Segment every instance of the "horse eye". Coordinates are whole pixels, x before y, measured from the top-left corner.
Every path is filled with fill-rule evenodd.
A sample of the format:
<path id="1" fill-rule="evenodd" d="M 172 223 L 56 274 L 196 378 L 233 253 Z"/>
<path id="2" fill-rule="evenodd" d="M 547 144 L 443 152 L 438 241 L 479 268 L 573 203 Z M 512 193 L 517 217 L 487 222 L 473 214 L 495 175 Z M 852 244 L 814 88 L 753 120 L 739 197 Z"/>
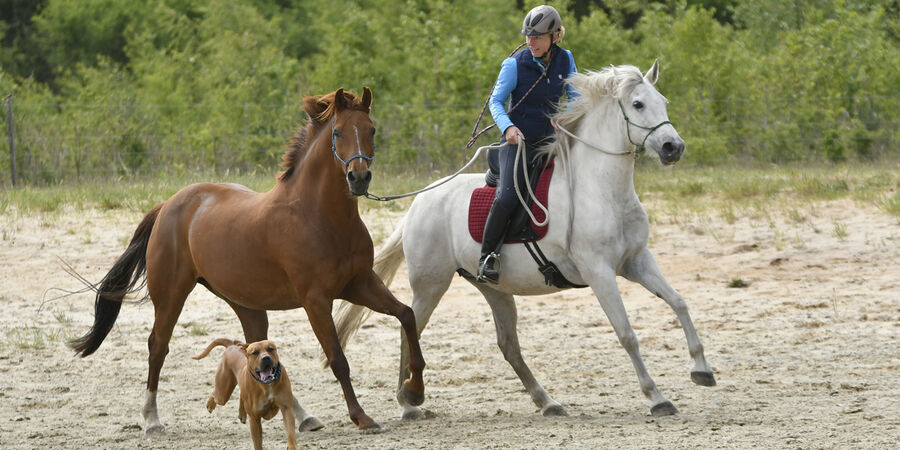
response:
<path id="1" fill-rule="evenodd" d="M 633 105 L 634 108 L 638 110 L 642 109 L 644 106 L 644 105 L 641 101 L 637 100 L 635 100 L 632 105 Z"/>
<path id="2" fill-rule="evenodd" d="M 335 130 L 333 133 L 333 135 L 335 138 L 339 138 L 341 137 L 341 133 L 339 131 Z"/>
<path id="3" fill-rule="evenodd" d="M 376 134 L 376 130 L 374 127 L 371 132 L 371 134 L 374 138 L 375 132 Z"/>

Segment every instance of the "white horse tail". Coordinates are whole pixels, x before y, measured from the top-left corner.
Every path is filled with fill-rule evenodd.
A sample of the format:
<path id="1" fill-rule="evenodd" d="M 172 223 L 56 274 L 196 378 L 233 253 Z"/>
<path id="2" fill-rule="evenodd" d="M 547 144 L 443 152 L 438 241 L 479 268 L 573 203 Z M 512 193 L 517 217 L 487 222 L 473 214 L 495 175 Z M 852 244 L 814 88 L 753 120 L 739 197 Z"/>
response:
<path id="1" fill-rule="evenodd" d="M 373 267 L 374 272 L 381 278 L 385 286 L 389 287 L 400 265 L 405 257 L 403 250 L 402 241 L 405 220 L 400 223 L 375 256 Z M 344 301 L 339 303 L 335 316 L 335 323 L 341 347 L 346 349 L 346 344 L 372 313 L 370 309 Z"/>

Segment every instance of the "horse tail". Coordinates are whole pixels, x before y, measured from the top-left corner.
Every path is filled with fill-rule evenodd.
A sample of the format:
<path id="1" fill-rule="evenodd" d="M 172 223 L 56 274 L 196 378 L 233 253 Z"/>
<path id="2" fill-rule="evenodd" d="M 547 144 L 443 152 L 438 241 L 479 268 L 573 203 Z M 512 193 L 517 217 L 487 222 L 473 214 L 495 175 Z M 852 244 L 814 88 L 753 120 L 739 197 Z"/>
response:
<path id="1" fill-rule="evenodd" d="M 96 292 L 94 324 L 88 333 L 81 337 L 69 341 L 68 345 L 78 355 L 84 358 L 97 350 L 114 325 L 121 307 L 122 299 L 128 294 L 142 289 L 144 277 L 146 270 L 146 254 L 148 242 L 155 222 L 163 205 L 161 202 L 148 212 L 137 228 L 127 248 L 100 282 L 99 287 L 89 286 Z"/>
<path id="2" fill-rule="evenodd" d="M 240 345 L 244 344 L 240 341 L 224 338 L 219 338 L 212 341 L 201 354 L 192 357 L 193 359 L 198 360 L 203 358 L 207 356 L 216 346 L 220 346 L 227 347 L 234 345 Z"/>
<path id="3" fill-rule="evenodd" d="M 404 222 L 401 222 L 382 247 L 374 259 L 373 270 L 382 280 L 385 286 L 389 287 L 400 265 L 405 257 L 402 244 Z M 340 302 L 335 315 L 335 321 L 341 347 L 345 348 L 347 343 L 372 313 L 370 309 L 347 302 Z"/>

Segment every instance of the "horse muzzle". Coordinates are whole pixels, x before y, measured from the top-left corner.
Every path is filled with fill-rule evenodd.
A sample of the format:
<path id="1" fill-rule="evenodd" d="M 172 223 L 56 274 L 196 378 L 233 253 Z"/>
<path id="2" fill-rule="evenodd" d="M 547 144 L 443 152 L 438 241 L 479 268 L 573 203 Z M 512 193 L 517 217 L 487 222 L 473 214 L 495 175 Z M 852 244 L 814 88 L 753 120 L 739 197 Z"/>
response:
<path id="1" fill-rule="evenodd" d="M 679 161 L 685 149 L 685 143 L 681 138 L 664 142 L 658 153 L 661 161 L 664 165 L 670 165 Z"/>
<path id="2" fill-rule="evenodd" d="M 372 174 L 370 170 L 366 169 L 364 170 L 349 170 L 347 173 L 347 179 L 350 191 L 354 195 L 358 196 L 365 195 L 368 191 L 369 184 L 372 178 Z"/>

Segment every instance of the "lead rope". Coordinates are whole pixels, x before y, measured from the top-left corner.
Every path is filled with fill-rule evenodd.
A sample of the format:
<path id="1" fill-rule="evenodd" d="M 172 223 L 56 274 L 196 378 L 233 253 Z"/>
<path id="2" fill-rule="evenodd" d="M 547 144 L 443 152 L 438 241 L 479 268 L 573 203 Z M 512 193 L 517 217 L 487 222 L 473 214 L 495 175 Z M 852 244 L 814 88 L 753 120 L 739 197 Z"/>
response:
<path id="1" fill-rule="evenodd" d="M 477 149 L 473 157 L 462 167 L 455 173 L 441 181 L 437 182 L 415 191 L 403 194 L 382 197 L 368 192 L 364 194 L 366 198 L 378 201 L 388 201 L 411 196 L 434 189 L 448 182 L 460 174 L 474 163 L 480 155 L 482 150 L 500 148 L 506 145 L 504 144 L 495 144 L 491 145 L 483 146 Z"/>
<path id="2" fill-rule="evenodd" d="M 521 204 L 533 222 L 538 227 L 544 227 L 549 221 L 549 212 L 546 206 L 540 203 L 530 184 L 530 177 L 528 171 L 527 158 L 523 149 L 525 147 L 520 137 L 514 162 L 514 173 L 513 177 L 515 190 L 517 196 Z M 520 158 L 524 165 L 523 170 L 527 192 L 535 204 L 545 215 L 544 221 L 538 221 L 526 201 L 523 197 L 519 186 L 517 174 Z"/>

